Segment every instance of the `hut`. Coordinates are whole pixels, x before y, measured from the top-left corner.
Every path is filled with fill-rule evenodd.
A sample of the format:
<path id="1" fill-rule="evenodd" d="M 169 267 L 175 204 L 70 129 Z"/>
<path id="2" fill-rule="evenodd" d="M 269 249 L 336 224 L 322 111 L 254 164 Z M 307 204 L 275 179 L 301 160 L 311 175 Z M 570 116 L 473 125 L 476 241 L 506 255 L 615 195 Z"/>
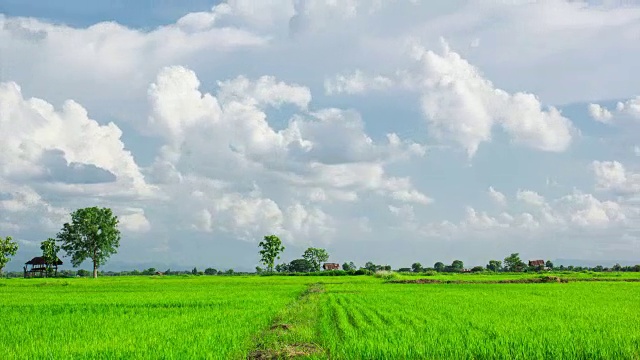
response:
<path id="1" fill-rule="evenodd" d="M 33 277 L 37 274 L 38 276 L 42 277 L 46 276 L 48 266 L 51 266 L 54 270 L 57 275 L 58 265 L 62 265 L 63 263 L 60 259 L 56 257 L 56 262 L 49 264 L 47 263 L 44 257 L 39 256 L 33 258 L 26 263 L 23 269 L 25 278 L 29 277 Z"/>
<path id="2" fill-rule="evenodd" d="M 326 270 L 336 270 L 340 269 L 340 265 L 337 263 L 324 263 L 323 265 L 323 269 Z"/>

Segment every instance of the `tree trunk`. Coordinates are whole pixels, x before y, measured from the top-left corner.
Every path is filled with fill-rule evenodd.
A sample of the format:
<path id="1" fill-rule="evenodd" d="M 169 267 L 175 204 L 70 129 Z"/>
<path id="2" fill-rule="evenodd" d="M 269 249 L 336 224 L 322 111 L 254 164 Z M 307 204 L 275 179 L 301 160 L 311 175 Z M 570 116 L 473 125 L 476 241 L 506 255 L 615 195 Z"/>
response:
<path id="1" fill-rule="evenodd" d="M 97 251 L 95 247 L 93 250 L 93 259 L 92 257 L 93 263 L 93 278 L 97 278 L 97 267 L 98 269 L 97 262 Z"/>

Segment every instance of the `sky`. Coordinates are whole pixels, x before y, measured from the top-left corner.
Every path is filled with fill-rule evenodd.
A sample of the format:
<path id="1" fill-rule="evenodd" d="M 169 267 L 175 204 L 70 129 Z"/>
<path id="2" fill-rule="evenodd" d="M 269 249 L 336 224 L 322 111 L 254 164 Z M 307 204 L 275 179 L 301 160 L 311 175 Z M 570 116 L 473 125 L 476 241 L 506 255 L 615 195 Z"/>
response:
<path id="1" fill-rule="evenodd" d="M 103 269 L 214 267 L 220 269 L 250 270 L 259 265 L 258 242 L 267 234 L 278 234 L 286 248 L 281 263 L 300 257 L 308 246 L 326 248 L 332 262 L 379 263 L 396 267 L 462 260 L 467 266 L 480 265 L 518 251 L 523 259 L 573 259 L 640 263 L 640 45 L 640 1 L 381 1 L 377 0 L 169 1 L 66 1 L 0 0 L 0 235 L 16 238 L 21 248 L 7 269 L 21 269 L 23 262 L 40 253 L 39 242 L 56 235 L 75 209 L 92 206 L 110 207 L 120 219 L 121 247 Z"/>

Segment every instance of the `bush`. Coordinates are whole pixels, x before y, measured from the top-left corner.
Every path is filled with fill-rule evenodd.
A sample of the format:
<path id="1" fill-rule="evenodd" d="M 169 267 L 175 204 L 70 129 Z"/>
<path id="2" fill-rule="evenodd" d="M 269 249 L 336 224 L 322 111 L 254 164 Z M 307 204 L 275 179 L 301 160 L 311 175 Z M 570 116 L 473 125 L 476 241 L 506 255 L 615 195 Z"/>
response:
<path id="1" fill-rule="evenodd" d="M 438 272 L 434 270 L 429 270 L 425 272 L 424 275 L 429 276 L 433 276 L 438 275 Z"/>
<path id="2" fill-rule="evenodd" d="M 377 278 L 381 278 L 387 280 L 393 279 L 398 277 L 398 275 L 396 272 L 385 270 L 380 270 L 382 271 L 378 271 L 373 275 Z"/>

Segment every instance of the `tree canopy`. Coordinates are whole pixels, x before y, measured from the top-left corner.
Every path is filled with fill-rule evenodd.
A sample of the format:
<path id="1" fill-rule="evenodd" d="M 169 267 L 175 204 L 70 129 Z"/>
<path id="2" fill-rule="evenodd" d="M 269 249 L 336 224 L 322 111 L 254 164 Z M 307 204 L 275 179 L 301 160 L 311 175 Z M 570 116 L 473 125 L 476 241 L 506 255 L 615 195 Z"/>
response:
<path id="1" fill-rule="evenodd" d="M 525 263 L 520 259 L 519 254 L 520 253 L 512 253 L 512 254 L 504 259 L 504 265 L 505 269 L 512 272 L 516 272 L 523 271 L 525 267 Z"/>
<path id="2" fill-rule="evenodd" d="M 15 255 L 18 249 L 18 243 L 12 240 L 12 237 L 8 236 L 4 238 L 0 237 L 0 275 L 6 265 L 10 261 L 11 257 Z"/>
<path id="3" fill-rule="evenodd" d="M 279 254 L 283 252 L 286 248 L 282 244 L 280 239 L 275 235 L 267 235 L 258 245 L 263 249 L 259 251 L 261 257 L 261 261 L 267 268 L 269 272 L 273 272 L 275 260 L 280 258 Z"/>
<path id="4" fill-rule="evenodd" d="M 40 247 L 43 253 L 42 252 L 47 268 L 47 275 L 50 276 L 52 272 L 52 266 L 57 262 L 58 258 L 57 253 L 60 251 L 61 247 L 56 244 L 55 239 L 49 238 L 42 242 Z"/>
<path id="5" fill-rule="evenodd" d="M 325 249 L 309 247 L 303 254 L 303 258 L 307 260 L 312 266 L 313 271 L 320 271 L 321 263 L 327 261 L 329 257 L 329 255 Z"/>
<path id="6" fill-rule="evenodd" d="M 97 278 L 97 269 L 106 262 L 111 255 L 117 253 L 121 237 L 117 226 L 119 221 L 109 208 L 88 207 L 88 208 L 79 209 L 71 214 L 71 223 L 65 223 L 61 231 L 57 234 L 57 238 L 62 244 L 61 248 L 71 257 L 71 262 L 74 267 L 78 266 L 87 259 L 91 259 L 93 264 L 93 277 Z"/>

